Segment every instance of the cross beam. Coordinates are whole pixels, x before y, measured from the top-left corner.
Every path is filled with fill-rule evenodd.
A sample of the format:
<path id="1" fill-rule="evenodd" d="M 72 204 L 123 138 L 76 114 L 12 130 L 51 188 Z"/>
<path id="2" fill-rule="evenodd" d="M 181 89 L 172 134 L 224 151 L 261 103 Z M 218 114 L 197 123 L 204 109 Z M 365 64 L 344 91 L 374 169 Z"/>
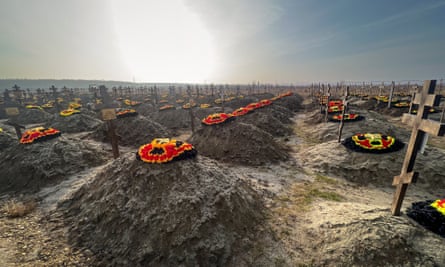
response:
<path id="1" fill-rule="evenodd" d="M 405 194 L 409 184 L 416 182 L 419 173 L 413 171 L 414 164 L 417 154 L 421 147 L 423 139 L 426 133 L 437 136 L 443 136 L 445 133 L 445 124 L 427 119 L 429 112 L 429 108 L 440 104 L 440 96 L 434 94 L 436 84 L 436 80 L 429 80 L 424 82 L 423 90 L 415 95 L 413 103 L 419 105 L 417 115 L 405 114 L 404 115 L 401 121 L 413 127 L 410 140 L 407 149 L 400 175 L 394 177 L 393 184 L 396 188 L 391 209 L 391 213 L 396 216 L 400 215 L 400 211 Z"/>

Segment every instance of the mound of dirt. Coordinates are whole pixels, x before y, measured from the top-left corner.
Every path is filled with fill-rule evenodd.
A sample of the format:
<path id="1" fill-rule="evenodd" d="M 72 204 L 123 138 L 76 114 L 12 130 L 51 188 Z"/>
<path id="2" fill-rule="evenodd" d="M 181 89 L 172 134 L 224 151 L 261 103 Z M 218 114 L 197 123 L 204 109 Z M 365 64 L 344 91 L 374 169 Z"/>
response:
<path id="1" fill-rule="evenodd" d="M 393 136 L 404 142 L 408 142 L 410 134 L 407 130 L 399 128 L 395 126 L 380 114 L 374 111 L 353 111 L 352 112 L 364 117 L 364 119 L 357 121 L 352 121 L 345 124 L 342 131 L 342 139 L 358 133 L 380 133 Z M 338 139 L 338 134 L 339 122 L 324 122 L 325 115 L 321 114 L 319 110 L 317 110 L 306 115 L 298 125 L 299 130 L 312 139 L 318 140 L 320 142 L 332 141 Z"/>
<path id="2" fill-rule="evenodd" d="M 28 124 L 41 123 L 45 123 L 49 121 L 53 118 L 53 115 L 45 111 L 37 109 L 20 109 L 20 111 L 19 115 L 15 116 L 11 120 L 19 124 Z"/>
<path id="3" fill-rule="evenodd" d="M 99 173 L 94 180 L 77 191 L 72 199 L 64 202 L 58 209 L 64 212 L 69 228 L 69 240 L 78 246 L 90 249 L 101 261 L 103 266 L 226 266 L 238 261 L 234 259 L 251 244 L 257 224 L 264 219 L 261 211 L 263 205 L 258 195 L 247 185 L 224 167 L 205 157 L 162 164 L 149 164 L 136 160 L 133 153 L 127 153 Z"/>
<path id="4" fill-rule="evenodd" d="M 390 216 L 388 209 L 379 209 L 363 204 L 358 204 L 351 206 L 345 203 L 341 203 L 330 207 L 324 207 L 318 204 L 315 208 L 333 216 L 320 216 L 319 212 L 311 213 L 310 217 L 314 216 L 311 229 L 320 235 L 313 241 L 318 255 L 312 263 L 315 266 L 441 266 L 445 261 L 445 254 L 436 248 L 443 246 L 443 239 L 418 226 L 405 216 L 401 217 Z"/>
<path id="5" fill-rule="evenodd" d="M 336 141 L 330 141 L 322 144 L 315 145 L 301 151 L 300 152 L 302 163 L 316 171 L 326 173 L 332 176 L 339 177 L 343 177 L 347 180 L 365 186 L 370 184 L 381 187 L 390 187 L 394 176 L 399 175 L 405 155 L 406 147 L 402 150 L 385 154 L 368 154 L 356 152 L 352 152 Z M 445 151 L 432 147 L 426 149 L 427 155 L 418 154 L 416 161 L 415 170 L 420 173 L 417 185 L 428 188 L 445 188 L 445 166 L 443 163 L 445 159 Z"/>
<path id="6" fill-rule="evenodd" d="M 294 112 L 296 112 L 302 109 L 303 97 L 295 93 L 290 96 L 283 97 L 273 102 L 274 104 L 283 106 L 290 110 Z"/>
<path id="7" fill-rule="evenodd" d="M 104 163 L 108 156 L 101 150 L 81 141 L 66 138 L 62 136 L 57 138 L 46 141 L 25 145 L 17 143 L 3 150 L 0 162 L 0 193 L 9 192 L 35 192 L 45 186 L 54 184 L 63 179 L 68 175 L 76 173 L 90 167 L 96 166 Z"/>
<path id="8" fill-rule="evenodd" d="M 119 145 L 127 146 L 138 147 L 143 144 L 150 143 L 152 139 L 157 138 L 171 137 L 171 132 L 163 126 L 156 122 L 148 118 L 141 116 L 132 116 L 134 117 L 129 117 L 117 119 L 113 121 L 115 127 L 115 131 L 119 138 Z M 109 143 L 110 139 L 108 135 L 108 131 L 107 124 L 104 124 L 96 130 L 91 136 L 94 139 L 103 142 Z"/>
<path id="9" fill-rule="evenodd" d="M 203 126 L 193 134 L 190 141 L 198 150 L 200 154 L 219 160 L 238 164 L 253 165 L 261 165 L 267 163 L 274 163 L 284 161 L 289 158 L 288 154 L 285 148 L 274 140 L 272 135 L 251 124 L 244 123 L 236 120 L 221 124 L 210 126 Z M 247 116 L 252 114 L 247 114 Z"/>
<path id="10" fill-rule="evenodd" d="M 0 151 L 1 151 L 11 146 L 18 143 L 17 137 L 14 139 L 12 136 L 5 132 L 0 132 Z"/>
<path id="11" fill-rule="evenodd" d="M 182 129 L 190 129 L 191 120 L 189 110 L 184 109 L 173 109 L 161 111 L 151 115 L 154 121 L 162 125 L 168 129 L 174 131 Z M 200 121 L 195 116 L 195 125 L 199 125 Z"/>
<path id="12" fill-rule="evenodd" d="M 103 122 L 93 116 L 87 115 L 89 114 L 80 113 L 69 116 L 64 117 L 59 115 L 60 114 L 55 114 L 52 121 L 48 122 L 46 126 L 55 128 L 63 132 L 70 133 L 75 133 L 79 132 L 92 131 L 98 128 Z"/>
<path id="13" fill-rule="evenodd" d="M 155 110 L 154 106 L 150 103 L 143 103 L 135 107 L 134 108 L 138 113 L 144 116 L 148 116 L 155 112 Z"/>
<path id="14" fill-rule="evenodd" d="M 265 108 L 255 110 L 255 111 L 242 116 L 237 117 L 237 121 L 241 122 L 254 125 L 260 129 L 270 134 L 275 137 L 279 136 L 279 137 L 291 135 L 293 131 L 291 127 L 285 125 L 278 119 L 274 115 L 279 112 L 271 113 L 274 109 L 267 107 L 263 107 Z"/>

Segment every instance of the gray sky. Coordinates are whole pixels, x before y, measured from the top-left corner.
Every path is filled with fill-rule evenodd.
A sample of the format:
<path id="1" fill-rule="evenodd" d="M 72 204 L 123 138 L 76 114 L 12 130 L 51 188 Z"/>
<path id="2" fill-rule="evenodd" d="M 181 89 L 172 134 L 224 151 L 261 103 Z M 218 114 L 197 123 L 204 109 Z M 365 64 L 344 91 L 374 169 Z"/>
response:
<path id="1" fill-rule="evenodd" d="M 162 1 L 148 0 L 27 0 L 0 0 L 0 78 L 83 79 L 117 80 L 143 82 L 188 82 L 249 83 L 253 81 L 277 83 L 289 83 L 319 81 L 419 80 L 445 78 L 445 0 L 375 0 L 371 1 L 357 0 L 275 0 L 166 0 Z"/>

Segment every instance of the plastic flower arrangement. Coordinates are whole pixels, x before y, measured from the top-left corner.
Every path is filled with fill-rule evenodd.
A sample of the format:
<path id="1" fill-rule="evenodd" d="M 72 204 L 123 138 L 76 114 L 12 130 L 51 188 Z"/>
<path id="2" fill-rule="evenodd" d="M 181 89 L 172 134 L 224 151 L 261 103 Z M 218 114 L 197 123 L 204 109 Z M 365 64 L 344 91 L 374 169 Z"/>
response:
<path id="1" fill-rule="evenodd" d="M 119 118 L 123 118 L 127 117 L 134 116 L 138 115 L 137 111 L 134 109 L 127 109 L 123 108 L 125 109 L 117 109 L 116 112 L 116 117 Z"/>
<path id="2" fill-rule="evenodd" d="M 346 122 L 358 121 L 363 119 L 363 117 L 357 114 L 356 114 L 350 113 L 352 114 L 344 114 L 344 118 L 343 121 Z M 330 121 L 335 122 L 340 122 L 342 119 L 342 115 L 338 114 L 339 115 L 334 115 L 329 118 Z"/>
<path id="3" fill-rule="evenodd" d="M 174 109 L 176 108 L 172 105 L 166 105 L 162 106 L 158 109 L 161 111 L 172 109 Z"/>
<path id="4" fill-rule="evenodd" d="M 234 116 L 241 116 L 246 114 L 254 110 L 250 109 L 249 109 L 245 107 L 240 107 L 242 108 L 239 108 L 233 111 L 232 114 Z"/>
<path id="5" fill-rule="evenodd" d="M 418 202 L 413 203 L 411 207 L 407 209 L 407 215 L 416 221 L 427 229 L 445 238 L 445 199 L 438 199 L 436 200 L 430 200 Z"/>
<path id="6" fill-rule="evenodd" d="M 341 100 L 332 100 L 328 102 L 328 107 L 339 106 L 343 106 L 343 101 Z"/>
<path id="7" fill-rule="evenodd" d="M 42 110 L 42 107 L 41 107 L 37 105 L 26 105 L 26 108 L 29 109 L 37 109 Z"/>
<path id="8" fill-rule="evenodd" d="M 245 108 L 252 109 L 252 110 L 257 109 L 263 107 L 261 103 L 259 102 L 255 103 L 251 103 L 246 106 L 245 107 Z"/>
<path id="9" fill-rule="evenodd" d="M 135 101 L 130 101 L 129 99 L 125 99 L 124 102 L 125 105 L 130 106 L 136 106 L 141 104 L 141 102 Z"/>
<path id="10" fill-rule="evenodd" d="M 405 108 L 410 106 L 410 102 L 404 101 L 403 102 L 399 102 L 392 105 L 395 107 L 400 108 Z"/>
<path id="11" fill-rule="evenodd" d="M 214 113 L 216 114 L 212 114 L 203 119 L 202 122 L 205 125 L 211 125 L 220 124 L 231 120 L 235 118 L 232 114 L 220 113 Z"/>
<path id="12" fill-rule="evenodd" d="M 60 113 L 59 114 L 64 117 L 71 116 L 71 115 L 80 113 L 80 111 L 75 109 L 67 109 L 60 111 Z"/>
<path id="13" fill-rule="evenodd" d="M 187 103 L 183 105 L 182 108 L 185 109 L 189 109 L 196 106 L 198 104 L 194 103 Z"/>
<path id="14" fill-rule="evenodd" d="M 69 102 L 69 109 L 78 109 L 82 107 L 83 106 L 79 103 L 75 102 L 71 102 L 70 104 Z"/>
<path id="15" fill-rule="evenodd" d="M 153 139 L 151 143 L 140 146 L 136 155 L 136 159 L 149 163 L 165 163 L 177 160 L 191 158 L 195 157 L 197 153 L 196 149 L 191 144 L 177 140 L 173 139 L 165 138 L 157 138 Z"/>
<path id="16" fill-rule="evenodd" d="M 358 152 L 375 153 L 385 153 L 397 151 L 404 147 L 404 143 L 391 136 L 378 133 L 359 133 L 345 139 L 342 143 L 347 148 Z"/>
<path id="17" fill-rule="evenodd" d="M 22 135 L 20 141 L 21 144 L 30 144 L 34 142 L 47 140 L 61 135 L 60 131 L 53 128 L 50 128 L 38 127 L 36 128 L 30 129 L 25 131 Z"/>
<path id="18" fill-rule="evenodd" d="M 285 97 L 293 95 L 294 94 L 290 91 L 288 91 L 280 95 L 281 97 Z"/>
<path id="19" fill-rule="evenodd" d="M 328 113 L 334 113 L 343 111 L 344 107 L 343 105 L 335 106 L 336 105 L 332 106 L 328 106 Z"/>
<path id="20" fill-rule="evenodd" d="M 53 108 L 54 106 L 52 102 L 48 102 L 48 103 L 42 105 L 41 107 L 45 109 Z"/>
<path id="21" fill-rule="evenodd" d="M 267 106 L 272 104 L 272 101 L 268 99 L 263 99 L 265 100 L 261 100 L 260 103 L 262 106 L 262 107 Z"/>
<path id="22" fill-rule="evenodd" d="M 212 106 L 209 104 L 203 103 L 205 104 L 200 104 L 200 108 L 209 108 Z"/>

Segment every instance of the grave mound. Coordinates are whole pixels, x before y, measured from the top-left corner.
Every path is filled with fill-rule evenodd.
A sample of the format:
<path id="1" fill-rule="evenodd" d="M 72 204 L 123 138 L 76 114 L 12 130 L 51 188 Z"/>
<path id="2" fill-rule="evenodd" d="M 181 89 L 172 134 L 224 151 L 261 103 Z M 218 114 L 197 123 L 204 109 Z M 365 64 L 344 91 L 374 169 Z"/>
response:
<path id="1" fill-rule="evenodd" d="M 95 177 L 93 181 L 76 192 L 72 199 L 66 201 L 59 207 L 63 212 L 69 227 L 69 240 L 76 245 L 90 249 L 99 259 L 104 266 L 226 266 L 234 263 L 236 256 L 250 246 L 255 235 L 257 225 L 264 219 L 262 203 L 258 194 L 229 170 L 206 157 L 199 156 L 195 159 L 177 161 L 164 164 L 150 164 L 136 160 L 134 153 L 127 153 L 116 160 Z"/>

